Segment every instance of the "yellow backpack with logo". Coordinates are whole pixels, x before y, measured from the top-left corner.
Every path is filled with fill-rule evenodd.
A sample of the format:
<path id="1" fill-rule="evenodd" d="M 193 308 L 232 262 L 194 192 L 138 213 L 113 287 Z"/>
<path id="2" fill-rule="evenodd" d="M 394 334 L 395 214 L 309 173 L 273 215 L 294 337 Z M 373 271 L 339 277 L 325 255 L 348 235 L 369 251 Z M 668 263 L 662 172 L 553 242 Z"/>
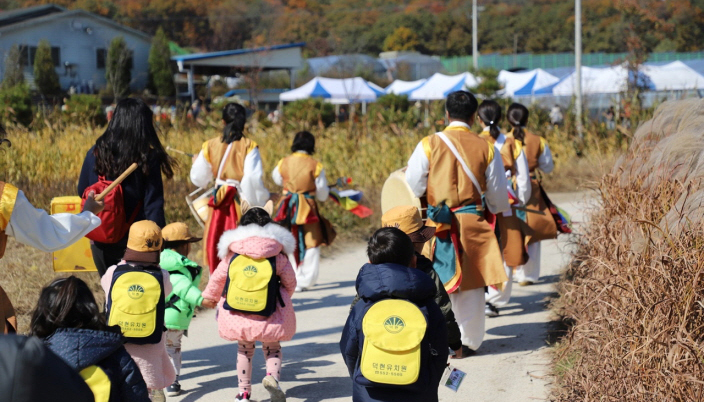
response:
<path id="1" fill-rule="evenodd" d="M 165 300 L 162 270 L 157 266 L 134 266 L 125 264 L 117 267 L 114 272 L 108 298 L 106 310 L 108 325 L 119 325 L 126 342 L 134 344 L 155 344 L 160 342 L 164 331 Z"/>
<path id="2" fill-rule="evenodd" d="M 83 369 L 79 373 L 80 375 L 92 391 L 94 395 L 95 402 L 109 402 L 110 400 L 112 384 L 108 375 L 98 365 L 93 365 Z"/>
<path id="3" fill-rule="evenodd" d="M 229 263 L 228 275 L 223 294 L 225 298 L 224 308 L 228 310 L 264 316 L 268 317 L 275 312 L 277 298 L 283 307 L 285 306 L 279 292 L 280 280 L 276 272 L 276 257 L 257 259 L 252 258 L 245 255 L 235 254 Z"/>
<path id="4" fill-rule="evenodd" d="M 424 363 L 423 355 L 428 353 L 422 342 L 426 335 L 427 321 L 426 314 L 416 305 L 406 300 L 396 299 L 386 299 L 375 303 L 367 310 L 362 322 L 363 343 L 359 371 L 364 380 L 357 378 L 356 380 L 364 385 L 379 385 L 393 387 L 407 386 L 418 383 L 425 383 L 425 378 L 420 378 Z"/>

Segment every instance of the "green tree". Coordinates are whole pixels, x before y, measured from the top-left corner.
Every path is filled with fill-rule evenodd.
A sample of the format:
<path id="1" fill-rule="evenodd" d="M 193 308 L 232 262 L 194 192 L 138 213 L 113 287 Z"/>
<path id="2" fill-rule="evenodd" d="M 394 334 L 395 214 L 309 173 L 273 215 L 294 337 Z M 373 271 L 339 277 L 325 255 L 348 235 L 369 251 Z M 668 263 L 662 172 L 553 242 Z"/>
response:
<path id="1" fill-rule="evenodd" d="M 45 39 L 40 41 L 36 51 L 33 68 L 34 68 L 34 79 L 37 90 L 44 96 L 56 95 L 61 91 L 58 74 L 56 73 L 54 61 L 51 52 L 51 46 L 48 40 Z"/>
<path id="2" fill-rule="evenodd" d="M 149 65 L 149 70 L 151 81 L 158 95 L 164 97 L 172 97 L 175 93 L 175 88 L 174 84 L 171 57 L 168 40 L 162 28 L 159 28 L 153 39 L 148 61 Z"/>
<path id="3" fill-rule="evenodd" d="M 402 26 L 397 28 L 388 36 L 384 39 L 384 51 L 411 51 L 416 50 L 420 43 L 419 39 L 416 33 L 407 27 Z"/>
<path id="4" fill-rule="evenodd" d="M 496 95 L 503 87 L 498 80 L 498 76 L 499 72 L 497 70 L 489 68 L 485 68 L 473 73 L 479 82 L 478 85 L 468 89 L 473 93 L 484 99 L 491 99 L 497 96 Z"/>
<path id="5" fill-rule="evenodd" d="M 3 79 L 1 86 L 3 88 L 12 88 L 25 82 L 23 67 L 21 64 L 21 57 L 18 45 L 13 45 L 8 52 L 5 59 L 5 65 Z"/>
<path id="6" fill-rule="evenodd" d="M 122 36 L 118 36 L 111 41 L 107 55 L 106 66 L 106 78 L 109 89 L 113 94 L 115 101 L 125 97 L 129 94 L 131 78 L 132 51 L 127 46 L 126 42 Z"/>

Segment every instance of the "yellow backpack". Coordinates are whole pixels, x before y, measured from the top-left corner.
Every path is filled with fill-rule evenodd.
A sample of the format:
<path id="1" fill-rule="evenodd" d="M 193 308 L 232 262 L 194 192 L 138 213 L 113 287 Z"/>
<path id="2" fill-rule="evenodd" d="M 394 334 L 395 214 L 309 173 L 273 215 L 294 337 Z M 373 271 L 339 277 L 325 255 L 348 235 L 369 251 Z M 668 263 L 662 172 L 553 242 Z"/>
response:
<path id="1" fill-rule="evenodd" d="M 395 299 L 386 299 L 373 304 L 368 310 L 363 318 L 362 327 L 364 338 L 361 356 L 360 370 L 363 377 L 373 383 L 394 386 L 406 386 L 417 382 L 421 371 L 422 341 L 425 336 L 427 327 L 427 318 L 417 305 L 405 300 Z"/>
<path id="2" fill-rule="evenodd" d="M 106 308 L 108 326 L 119 325 L 127 343 L 138 344 L 155 344 L 160 342 L 164 331 L 165 300 L 163 278 L 160 267 L 150 266 L 134 266 L 126 264 L 117 267 L 114 272 Z"/>
<path id="3" fill-rule="evenodd" d="M 279 278 L 276 274 L 276 257 L 256 259 L 243 255 L 236 254 L 230 261 L 227 280 L 223 295 L 226 299 L 223 307 L 228 310 L 270 317 L 276 309 L 276 300 L 280 301 L 282 307 L 285 306 L 279 292 L 280 282 Z"/>
<path id="4" fill-rule="evenodd" d="M 98 365 L 94 365 L 85 368 L 79 372 L 80 375 L 90 388 L 94 395 L 95 402 L 109 402 L 111 393 L 111 382 L 109 377 Z"/>

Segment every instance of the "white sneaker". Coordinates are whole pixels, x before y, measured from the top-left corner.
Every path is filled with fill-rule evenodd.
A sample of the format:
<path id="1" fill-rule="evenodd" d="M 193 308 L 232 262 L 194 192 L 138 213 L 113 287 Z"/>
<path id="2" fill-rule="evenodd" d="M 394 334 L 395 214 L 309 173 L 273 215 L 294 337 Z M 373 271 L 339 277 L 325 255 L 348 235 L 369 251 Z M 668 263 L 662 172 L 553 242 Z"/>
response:
<path id="1" fill-rule="evenodd" d="M 243 392 L 245 393 L 240 393 L 236 396 L 235 401 L 236 402 L 250 402 L 250 399 L 251 395 L 247 392 Z"/>
<path id="2" fill-rule="evenodd" d="M 280 388 L 279 383 L 273 376 L 269 375 L 263 379 L 262 383 L 267 391 L 270 393 L 271 398 L 271 402 L 286 402 L 286 397 L 284 391 Z"/>

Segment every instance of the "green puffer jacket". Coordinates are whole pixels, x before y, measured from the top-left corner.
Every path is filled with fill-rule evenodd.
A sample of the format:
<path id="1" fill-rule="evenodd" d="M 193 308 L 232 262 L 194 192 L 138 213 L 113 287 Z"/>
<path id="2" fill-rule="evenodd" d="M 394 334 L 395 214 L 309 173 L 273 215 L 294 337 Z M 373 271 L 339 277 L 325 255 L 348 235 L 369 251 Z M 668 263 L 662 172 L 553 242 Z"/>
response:
<path id="1" fill-rule="evenodd" d="M 179 330 L 187 330 L 194 313 L 195 307 L 201 305 L 203 298 L 198 287 L 201 278 L 202 268 L 192 261 L 171 249 L 166 249 L 161 253 L 160 262 L 160 266 L 169 272 L 173 290 L 166 299 L 167 307 L 165 311 L 165 325 L 168 329 Z"/>

